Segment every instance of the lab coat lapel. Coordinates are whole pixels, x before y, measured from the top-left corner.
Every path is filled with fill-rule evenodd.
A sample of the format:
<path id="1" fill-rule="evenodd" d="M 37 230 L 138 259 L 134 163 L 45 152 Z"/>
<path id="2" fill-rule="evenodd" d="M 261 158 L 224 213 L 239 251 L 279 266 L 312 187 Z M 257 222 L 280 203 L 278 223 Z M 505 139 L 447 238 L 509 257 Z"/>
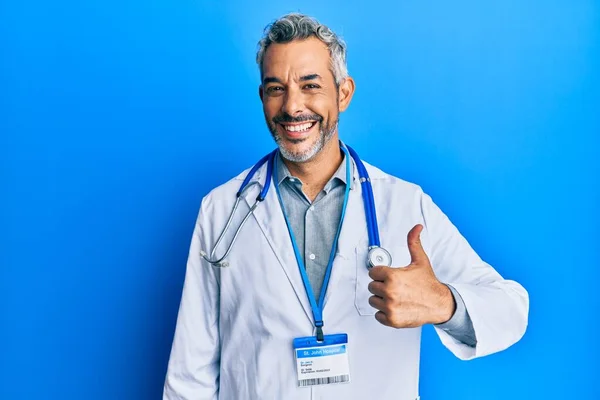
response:
<path id="1" fill-rule="evenodd" d="M 274 186 L 273 181 L 264 201 L 254 211 L 253 216 L 271 247 L 275 256 L 283 269 L 295 293 L 307 316 L 311 321 L 313 320 L 312 313 L 295 256 L 289 233 Z M 244 196 L 249 207 L 253 204 L 260 188 Z M 264 167 L 257 175 L 257 179 L 262 183 L 261 175 L 265 175 Z M 265 279 L 268 279 L 268 271 L 265 270 Z M 270 265 L 264 265 L 265 269 L 274 267 Z"/>
<path id="2" fill-rule="evenodd" d="M 330 295 L 337 289 L 337 283 L 341 277 L 348 274 L 353 275 L 354 271 L 348 271 L 348 269 L 356 269 L 356 248 L 367 236 L 366 221 L 364 207 L 362 199 L 361 186 L 356 179 L 350 192 L 345 216 L 339 238 L 338 243 L 337 252 L 325 298 L 325 306 Z"/>

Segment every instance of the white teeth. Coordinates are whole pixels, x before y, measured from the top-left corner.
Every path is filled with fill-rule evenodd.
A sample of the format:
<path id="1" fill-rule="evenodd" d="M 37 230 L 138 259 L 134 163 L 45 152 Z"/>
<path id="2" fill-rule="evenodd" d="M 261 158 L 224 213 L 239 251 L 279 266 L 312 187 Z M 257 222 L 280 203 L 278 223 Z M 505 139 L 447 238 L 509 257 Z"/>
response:
<path id="1" fill-rule="evenodd" d="M 311 128 L 313 124 L 314 123 L 311 122 L 307 123 L 299 125 L 285 125 L 285 129 L 288 131 L 296 132 L 300 132 L 305 131 Z"/>

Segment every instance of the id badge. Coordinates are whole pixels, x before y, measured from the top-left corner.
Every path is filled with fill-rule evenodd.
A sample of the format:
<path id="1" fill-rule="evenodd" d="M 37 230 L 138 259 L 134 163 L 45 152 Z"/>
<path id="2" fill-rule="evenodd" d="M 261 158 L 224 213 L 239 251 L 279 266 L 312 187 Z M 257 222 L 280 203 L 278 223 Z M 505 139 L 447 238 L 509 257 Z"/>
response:
<path id="1" fill-rule="evenodd" d="M 332 335 L 325 335 L 323 342 L 318 342 L 314 336 L 308 337 L 297 338 L 293 340 L 294 349 L 297 367 L 297 378 L 299 387 L 307 387 L 316 385 L 320 385 L 350 382 L 350 375 L 348 353 L 348 341 L 347 334 L 336 334 Z"/>

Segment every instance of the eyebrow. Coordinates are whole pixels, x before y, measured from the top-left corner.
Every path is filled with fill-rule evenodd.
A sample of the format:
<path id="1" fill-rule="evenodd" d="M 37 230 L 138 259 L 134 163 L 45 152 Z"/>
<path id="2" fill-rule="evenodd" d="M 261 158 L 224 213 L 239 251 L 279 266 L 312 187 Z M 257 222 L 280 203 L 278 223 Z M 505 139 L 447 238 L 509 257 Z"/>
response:
<path id="1" fill-rule="evenodd" d="M 274 83 L 282 83 L 282 82 L 279 78 L 273 77 L 265 77 L 263 80 L 263 84 Z"/>
<path id="2" fill-rule="evenodd" d="M 318 79 L 321 79 L 320 75 L 316 74 L 310 74 L 308 75 L 303 76 L 299 79 L 302 81 L 306 81 Z"/>
<path id="3" fill-rule="evenodd" d="M 319 79 L 322 79 L 320 75 L 315 73 L 316 74 L 303 75 L 305 76 L 300 77 L 300 81 L 307 81 Z M 271 83 L 278 83 L 283 84 L 283 83 L 279 78 L 275 77 L 266 77 L 262 80 L 264 85 Z"/>

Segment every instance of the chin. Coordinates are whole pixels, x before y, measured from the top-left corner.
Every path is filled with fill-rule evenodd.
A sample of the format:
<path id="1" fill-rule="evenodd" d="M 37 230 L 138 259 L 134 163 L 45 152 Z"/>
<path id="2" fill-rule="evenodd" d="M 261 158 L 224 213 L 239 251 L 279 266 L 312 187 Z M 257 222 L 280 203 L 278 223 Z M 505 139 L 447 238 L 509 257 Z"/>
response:
<path id="1" fill-rule="evenodd" d="M 318 138 L 315 140 L 305 140 L 300 143 L 291 143 L 285 140 L 281 142 L 279 147 L 282 154 L 284 158 L 290 161 L 298 163 L 306 162 L 311 160 L 321 149 L 318 142 Z"/>

